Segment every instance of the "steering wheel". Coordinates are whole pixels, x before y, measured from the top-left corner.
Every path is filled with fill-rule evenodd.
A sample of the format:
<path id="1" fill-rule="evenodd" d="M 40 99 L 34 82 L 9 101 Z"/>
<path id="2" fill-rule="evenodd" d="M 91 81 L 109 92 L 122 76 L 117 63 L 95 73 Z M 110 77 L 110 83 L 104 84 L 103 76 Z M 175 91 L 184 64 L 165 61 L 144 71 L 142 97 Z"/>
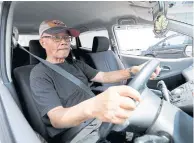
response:
<path id="1" fill-rule="evenodd" d="M 156 68 L 160 63 L 160 61 L 155 59 L 148 62 L 143 68 L 132 80 L 128 85 L 138 91 L 145 100 L 145 102 L 143 99 L 143 103 L 141 102 L 140 104 L 136 103 L 137 107 L 135 111 L 134 109 L 132 116 L 131 117 L 127 119 L 125 123 L 121 125 L 118 125 L 110 123 L 102 123 L 99 129 L 99 134 L 100 138 L 104 138 L 108 135 L 111 130 L 120 131 L 124 130 L 129 126 L 131 126 L 131 128 L 135 127 L 135 130 L 144 131 L 151 125 L 154 120 L 156 115 L 157 115 L 160 103 L 161 103 L 161 100 L 158 98 L 154 99 L 156 100 L 154 102 L 153 98 L 157 97 L 149 90 L 146 85 L 151 75 L 155 70 Z M 150 108 L 153 111 L 149 112 Z M 146 115 L 146 119 L 144 119 L 145 115 Z M 144 111 L 146 111 L 146 114 L 145 113 Z M 147 111 L 148 109 L 148 113 Z"/>

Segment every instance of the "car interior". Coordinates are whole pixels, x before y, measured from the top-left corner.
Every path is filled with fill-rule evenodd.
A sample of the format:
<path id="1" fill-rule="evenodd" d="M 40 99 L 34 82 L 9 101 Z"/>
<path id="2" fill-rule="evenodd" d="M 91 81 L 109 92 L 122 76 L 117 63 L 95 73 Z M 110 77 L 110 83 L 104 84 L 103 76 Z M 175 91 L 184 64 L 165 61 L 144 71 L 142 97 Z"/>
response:
<path id="1" fill-rule="evenodd" d="M 23 47 L 33 54 L 45 60 L 46 56 L 45 50 L 41 46 L 38 39 L 30 39 L 28 46 L 24 46 L 19 43 L 19 39 L 20 35 L 38 35 L 38 29 L 40 22 L 46 19 L 59 19 L 65 22 L 68 26 L 76 28 L 80 30 L 81 34 L 90 31 L 94 31 L 100 28 L 104 28 L 108 31 L 109 37 L 103 36 L 93 36 L 91 49 L 83 47 L 79 37 L 75 38 L 76 45 L 71 45 L 71 52 L 68 58 L 72 60 L 79 60 L 83 61 L 94 68 L 104 72 L 120 70 L 123 69 L 128 68 L 134 65 L 139 65 L 147 61 L 156 59 L 152 57 L 141 57 L 130 55 L 119 54 L 117 46 L 115 43 L 116 41 L 112 26 L 116 25 L 145 24 L 149 24 L 153 25 L 153 21 L 150 17 L 149 8 L 153 7 L 156 3 L 155 2 L 143 3 L 129 2 L 125 1 L 121 2 L 76 2 L 72 1 L 60 2 L 32 2 L 10 2 L 4 3 L 4 13 L 7 25 L 5 26 L 6 32 L 5 36 L 8 40 L 4 43 L 6 48 L 4 56 L 0 56 L 6 61 L 10 61 L 0 66 L 4 66 L 5 72 L 5 85 L 10 93 L 15 103 L 14 107 L 18 108 L 18 111 L 14 113 L 14 115 L 20 113 L 23 117 L 21 124 L 25 121 L 27 128 L 21 127 L 22 131 L 31 130 L 31 134 L 22 137 L 25 142 L 29 138 L 33 139 L 28 142 L 45 142 L 54 143 L 53 139 L 49 137 L 36 105 L 32 96 L 29 80 L 30 73 L 34 66 L 38 64 L 38 60 L 20 48 Z M 155 95 L 162 99 L 170 99 L 169 102 L 184 111 L 188 116 L 193 118 L 193 95 L 192 89 L 194 82 L 192 75 L 193 73 L 193 57 L 187 57 L 189 58 L 173 59 L 159 59 L 162 70 L 160 75 L 154 80 L 149 80 L 147 86 Z M 91 90 L 96 94 L 100 93 L 112 86 L 123 85 L 129 85 L 132 79 L 130 79 L 119 83 L 109 84 L 90 83 Z M 172 21 L 169 28 L 175 29 L 182 33 L 194 37 L 189 31 L 194 28 L 183 24 L 182 25 Z M 120 138 L 109 135 L 111 142 L 118 142 Z M 10 131 L 17 132 L 18 126 L 13 123 Z M 22 139 L 13 133 L 16 138 L 22 142 Z M 129 142 L 135 139 L 135 133 Z M 20 124 L 16 115 L 16 121 Z M 37 134 L 32 135 L 33 131 Z M 185 26 L 184 30 L 181 28 Z M 39 136 L 36 140 L 35 137 Z"/>

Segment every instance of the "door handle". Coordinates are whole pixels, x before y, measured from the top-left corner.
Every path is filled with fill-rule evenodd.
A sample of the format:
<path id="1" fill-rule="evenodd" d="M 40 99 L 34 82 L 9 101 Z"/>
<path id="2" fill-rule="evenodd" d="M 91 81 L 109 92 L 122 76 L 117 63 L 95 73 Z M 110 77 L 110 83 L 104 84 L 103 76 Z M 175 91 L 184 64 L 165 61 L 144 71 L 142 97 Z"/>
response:
<path id="1" fill-rule="evenodd" d="M 166 66 L 162 66 L 161 69 L 161 71 L 170 71 L 172 69 L 170 67 Z"/>

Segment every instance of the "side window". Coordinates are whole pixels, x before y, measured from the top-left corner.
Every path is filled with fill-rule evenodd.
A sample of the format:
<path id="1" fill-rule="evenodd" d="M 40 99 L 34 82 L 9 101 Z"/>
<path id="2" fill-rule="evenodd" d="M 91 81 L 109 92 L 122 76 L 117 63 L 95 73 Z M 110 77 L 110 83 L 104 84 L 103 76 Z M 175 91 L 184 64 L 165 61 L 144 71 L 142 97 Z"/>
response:
<path id="1" fill-rule="evenodd" d="M 180 34 L 176 32 L 170 31 L 167 33 L 166 37 L 158 38 L 154 35 L 153 31 L 153 27 L 150 25 L 124 25 L 120 26 L 115 26 L 114 28 L 114 32 L 117 44 L 118 49 L 118 53 L 124 55 L 129 55 L 153 57 L 160 58 L 172 58 L 170 59 L 178 58 L 182 58 L 187 57 L 185 53 L 185 49 L 188 45 L 192 47 L 192 43 L 193 39 L 190 37 L 183 35 Z"/>
<path id="2" fill-rule="evenodd" d="M 76 41 L 75 37 L 72 37 L 71 44 L 71 48 L 76 49 Z"/>
<path id="3" fill-rule="evenodd" d="M 185 40 L 186 36 L 176 36 L 171 38 L 170 38 L 165 41 L 166 45 L 179 45 L 183 44 L 184 40 Z"/>
<path id="4" fill-rule="evenodd" d="M 163 46 L 164 48 L 170 46 L 174 46 L 183 44 L 185 40 L 188 36 L 181 35 L 175 34 L 168 36 L 163 40 L 161 41 L 163 42 L 159 42 L 161 43 L 157 46 L 160 47 L 162 48 Z"/>
<path id="5" fill-rule="evenodd" d="M 79 36 L 82 47 L 80 48 L 87 50 L 92 51 L 93 42 L 93 38 L 96 36 L 103 36 L 109 38 L 108 33 L 108 31 L 104 29 L 102 30 L 97 30 L 85 32 L 80 34 L 80 36 Z"/>
<path id="6" fill-rule="evenodd" d="M 40 36 L 38 35 L 19 35 L 18 43 L 22 46 L 24 47 L 28 47 L 29 45 L 29 41 L 32 40 L 39 40 Z"/>

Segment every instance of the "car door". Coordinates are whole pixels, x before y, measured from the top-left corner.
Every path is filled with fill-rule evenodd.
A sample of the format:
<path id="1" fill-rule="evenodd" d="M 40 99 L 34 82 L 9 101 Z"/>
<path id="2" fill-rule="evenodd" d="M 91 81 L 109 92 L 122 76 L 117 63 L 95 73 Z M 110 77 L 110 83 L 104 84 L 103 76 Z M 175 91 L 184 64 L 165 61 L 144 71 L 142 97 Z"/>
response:
<path id="1" fill-rule="evenodd" d="M 117 43 L 119 56 L 121 60 L 126 68 L 136 65 L 139 65 L 149 60 L 155 60 L 155 58 L 151 57 L 146 57 L 136 53 L 130 53 L 120 52 L 120 48 L 123 52 L 123 50 L 128 50 L 131 48 L 137 48 L 143 50 L 141 51 L 146 51 L 154 42 L 157 43 L 160 39 L 159 40 L 155 39 L 155 35 L 153 34 L 152 29 L 145 28 L 145 27 L 141 25 L 138 25 L 134 26 L 129 26 L 127 29 L 126 26 L 118 26 L 123 28 L 114 27 L 115 36 Z M 183 58 L 181 57 L 173 56 L 169 53 L 164 55 L 168 56 L 166 55 L 170 56 L 167 58 L 156 58 L 160 60 L 160 66 L 162 70 L 159 76 L 154 80 L 148 82 L 148 87 L 152 88 L 157 89 L 157 82 L 160 80 L 164 80 L 169 90 L 171 90 L 184 83 L 185 81 L 184 77 L 182 75 L 182 71 L 186 68 L 187 68 L 191 65 L 193 61 L 192 57 Z M 135 27 L 135 30 L 131 29 Z M 128 39 L 125 37 L 129 37 Z M 122 31 L 125 30 L 125 32 Z M 125 38 L 126 40 L 123 39 Z M 162 52 L 162 47 L 161 50 Z"/>
<path id="2" fill-rule="evenodd" d="M 0 80 L 0 123 L 0 141 L 2 141 L 2 143 L 41 143 L 41 142 L 38 138 L 33 130 L 23 115 L 21 111 L 16 103 L 13 98 L 11 94 L 7 88 L 3 83 L 1 77 Z"/>
<path id="3" fill-rule="evenodd" d="M 11 2 L 0 2 L 0 10 L 1 8 L 0 15 L 0 64 L 0 115 L 0 142 L 3 143 L 39 143 L 41 142 L 25 118 L 23 114 L 17 101 L 15 97 L 14 99 L 14 92 L 12 89 L 13 85 L 12 81 L 9 80 L 7 73 L 7 64 L 11 62 L 7 60 L 6 55 L 6 45 L 8 40 L 7 39 L 5 35 L 7 34 L 5 28 L 6 30 L 9 9 L 11 4 Z"/>

